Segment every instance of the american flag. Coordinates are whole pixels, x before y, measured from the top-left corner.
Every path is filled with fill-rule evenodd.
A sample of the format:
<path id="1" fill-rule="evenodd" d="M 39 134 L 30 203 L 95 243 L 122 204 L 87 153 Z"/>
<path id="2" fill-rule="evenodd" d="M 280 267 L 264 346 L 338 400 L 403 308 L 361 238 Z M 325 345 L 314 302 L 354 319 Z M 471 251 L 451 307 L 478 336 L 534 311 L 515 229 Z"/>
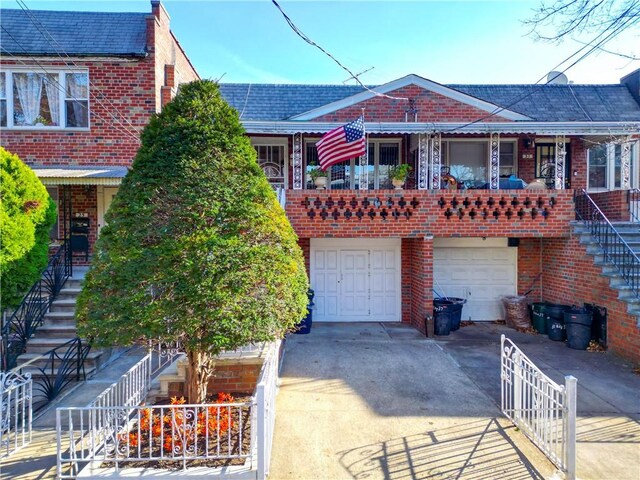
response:
<path id="1" fill-rule="evenodd" d="M 317 148 L 319 161 L 321 170 L 325 170 L 333 165 L 365 154 L 366 148 L 364 130 L 364 120 L 362 116 L 356 120 L 332 130 L 325 134 L 316 144 Z"/>

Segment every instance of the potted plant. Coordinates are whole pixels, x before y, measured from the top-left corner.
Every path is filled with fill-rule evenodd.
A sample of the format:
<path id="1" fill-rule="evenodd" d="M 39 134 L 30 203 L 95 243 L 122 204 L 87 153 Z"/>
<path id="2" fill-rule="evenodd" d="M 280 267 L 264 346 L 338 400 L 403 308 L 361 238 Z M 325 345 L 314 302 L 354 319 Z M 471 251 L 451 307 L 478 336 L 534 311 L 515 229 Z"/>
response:
<path id="1" fill-rule="evenodd" d="M 408 175 L 411 170 L 411 166 L 407 164 L 399 164 L 391 167 L 389 171 L 390 178 L 392 183 L 396 190 L 401 190 L 405 183 Z"/>
<path id="2" fill-rule="evenodd" d="M 325 189 L 327 185 L 327 172 L 319 168 L 321 167 L 317 167 L 308 172 L 315 185 L 317 189 Z"/>

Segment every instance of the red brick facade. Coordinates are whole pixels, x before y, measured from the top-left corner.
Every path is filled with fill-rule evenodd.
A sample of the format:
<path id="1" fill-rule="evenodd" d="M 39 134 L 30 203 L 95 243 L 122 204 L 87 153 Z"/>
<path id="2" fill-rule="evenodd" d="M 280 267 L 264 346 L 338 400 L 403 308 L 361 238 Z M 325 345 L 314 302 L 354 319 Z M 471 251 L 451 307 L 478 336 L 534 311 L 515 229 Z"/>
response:
<path id="1" fill-rule="evenodd" d="M 70 67 L 89 70 L 90 126 L 87 130 L 45 129 L 37 130 L 1 129 L 0 144 L 32 166 L 130 166 L 139 147 L 139 135 L 153 113 L 157 113 L 175 94 L 180 83 L 197 79 L 198 75 L 170 30 L 168 14 L 160 2 L 152 1 L 152 12 L 147 18 L 147 44 L 148 56 L 143 58 L 73 57 L 69 60 L 38 58 L 38 63 L 33 62 L 34 71 L 51 70 Z M 71 188 L 72 217 L 79 213 L 87 213 L 90 220 L 90 253 L 92 253 L 98 229 L 97 195 L 96 186 L 87 184 L 61 188 Z M 3 67 L 9 68 L 13 66 L 24 68 L 29 61 L 2 57 Z M 76 255 L 75 262 L 82 263 L 80 256 Z"/>
<path id="2" fill-rule="evenodd" d="M 364 107 L 367 121 L 403 122 L 407 121 L 432 122 L 464 122 L 481 118 L 487 117 L 489 112 L 428 90 L 416 85 L 409 85 L 387 93 L 387 95 L 399 98 L 404 98 L 412 100 L 412 108 L 416 108 L 418 112 L 416 121 L 412 113 L 407 119 L 407 109 L 411 106 L 407 100 L 393 99 L 377 96 L 364 101 L 315 118 L 314 121 L 338 122 L 349 122 L 360 116 Z M 510 121 L 503 117 L 496 115 L 482 120 L 488 122 L 499 122 Z"/>
<path id="3" fill-rule="evenodd" d="M 586 253 L 586 247 L 580 244 L 577 237 L 573 236 L 568 238 L 556 239 L 544 239 L 542 244 L 544 265 L 542 269 L 543 300 L 560 303 L 581 305 L 586 302 L 606 307 L 608 311 L 608 347 L 614 352 L 636 363 L 640 363 L 640 334 L 637 317 L 627 313 L 627 303 L 617 299 L 619 292 L 609 286 L 609 278 L 601 276 L 601 268 L 593 264 L 593 258 Z"/>
<path id="4" fill-rule="evenodd" d="M 589 194 L 591 197 L 601 210 L 606 217 L 611 221 L 630 221 L 628 191 L 624 190 L 617 190 L 613 191 L 594 193 Z"/>

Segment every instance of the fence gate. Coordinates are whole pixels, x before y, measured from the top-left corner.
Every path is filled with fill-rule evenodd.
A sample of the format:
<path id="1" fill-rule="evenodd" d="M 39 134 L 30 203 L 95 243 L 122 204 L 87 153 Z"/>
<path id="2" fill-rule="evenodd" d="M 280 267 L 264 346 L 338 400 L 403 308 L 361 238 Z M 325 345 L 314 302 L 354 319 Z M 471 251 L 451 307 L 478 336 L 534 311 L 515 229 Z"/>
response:
<path id="1" fill-rule="evenodd" d="M 22 375 L 12 371 L 0 372 L 0 459 L 7 457 L 19 449 L 30 443 L 32 432 L 32 380 L 29 373 Z"/>
<path id="2" fill-rule="evenodd" d="M 565 472 L 567 480 L 575 480 L 576 470 L 576 402 L 577 380 L 572 376 L 565 376 L 565 385 L 558 385 L 541 371 L 513 342 L 502 335 L 501 340 L 501 407 L 503 414 L 507 417 L 559 468 Z"/>

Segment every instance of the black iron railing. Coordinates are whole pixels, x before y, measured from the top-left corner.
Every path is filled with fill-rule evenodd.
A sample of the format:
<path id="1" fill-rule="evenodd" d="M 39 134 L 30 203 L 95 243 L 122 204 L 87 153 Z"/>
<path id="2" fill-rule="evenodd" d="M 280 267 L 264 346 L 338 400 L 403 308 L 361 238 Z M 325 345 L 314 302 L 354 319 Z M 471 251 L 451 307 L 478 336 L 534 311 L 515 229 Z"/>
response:
<path id="1" fill-rule="evenodd" d="M 89 343 L 83 342 L 81 338 L 76 337 L 35 358 L 15 368 L 14 371 L 23 374 L 30 373 L 33 381 L 33 405 L 34 411 L 39 410 L 60 394 L 62 390 L 72 382 L 78 382 L 86 379 L 85 361 L 91 348 Z"/>
<path id="2" fill-rule="evenodd" d="M 640 222 L 640 189 L 628 189 L 627 199 L 630 215 L 630 220 L 633 222 Z"/>
<path id="3" fill-rule="evenodd" d="M 586 191 L 582 189 L 575 192 L 574 199 L 576 215 L 588 228 L 590 232 L 602 249 L 606 260 L 616 267 L 624 280 L 631 288 L 633 295 L 640 298 L 640 259 L 607 218 Z"/>
<path id="4" fill-rule="evenodd" d="M 2 370 L 8 370 L 15 367 L 17 357 L 25 351 L 26 343 L 36 330 L 43 323 L 44 317 L 66 281 L 72 274 L 72 263 L 70 243 L 65 241 L 50 260 L 40 279 L 31 288 L 18 307 L 6 322 L 3 315 L 0 328 L 1 339 L 0 346 L 0 359 Z"/>

